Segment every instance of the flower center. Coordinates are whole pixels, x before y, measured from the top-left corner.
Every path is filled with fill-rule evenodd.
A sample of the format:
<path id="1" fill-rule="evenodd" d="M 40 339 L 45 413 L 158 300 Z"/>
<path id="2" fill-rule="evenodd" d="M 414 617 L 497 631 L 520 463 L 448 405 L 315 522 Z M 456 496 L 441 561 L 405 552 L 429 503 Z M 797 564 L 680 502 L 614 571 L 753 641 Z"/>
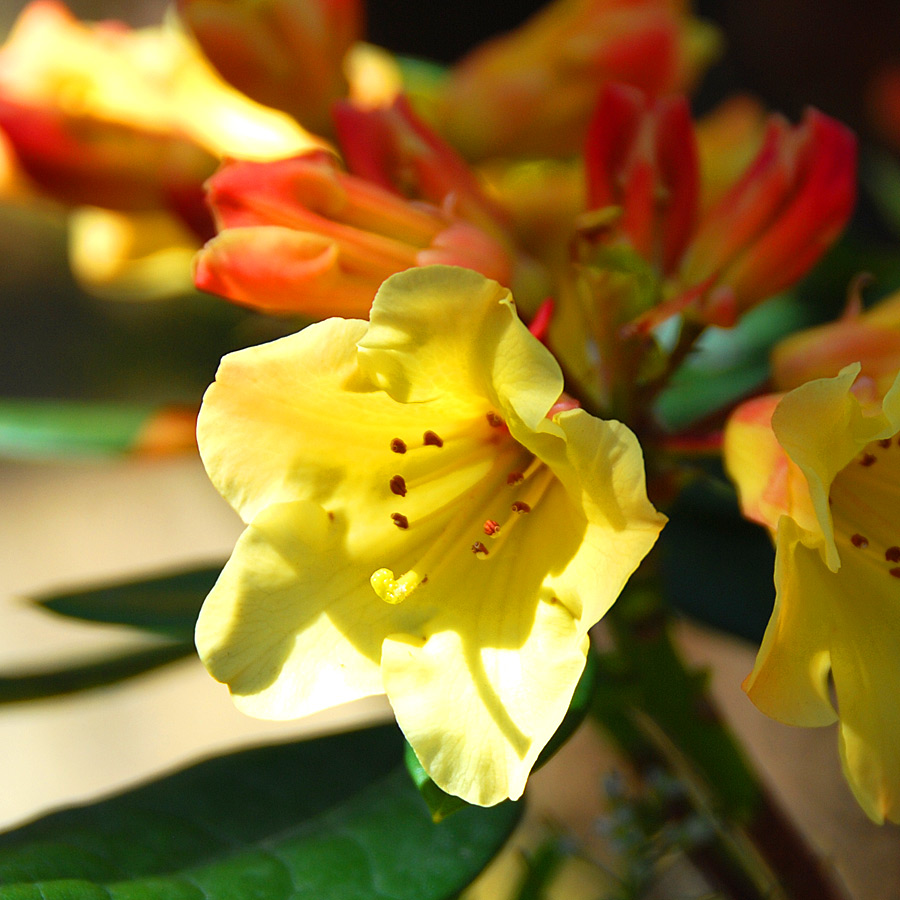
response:
<path id="1" fill-rule="evenodd" d="M 866 561 L 883 569 L 885 577 L 900 579 L 900 522 L 897 517 L 900 506 L 900 436 L 871 442 L 834 480 L 830 497 L 836 539 L 842 560 L 849 553 L 863 554 Z"/>
<path id="2" fill-rule="evenodd" d="M 431 429 L 414 441 L 405 436 L 392 438 L 389 449 L 409 465 L 389 479 L 386 489 L 397 499 L 397 509 L 390 513 L 392 524 L 415 540 L 417 528 L 434 530 L 425 551 L 410 569 L 397 578 L 392 568 L 379 568 L 372 574 L 370 582 L 375 593 L 388 604 L 399 604 L 431 579 L 439 576 L 451 559 L 459 560 L 459 551 L 465 547 L 465 556 L 473 560 L 489 562 L 501 553 L 515 531 L 517 523 L 529 514 L 555 478 L 550 469 L 511 437 L 503 419 L 496 412 L 489 412 L 474 434 L 453 437 Z M 416 516 L 414 503 L 419 490 L 424 490 L 437 479 L 446 478 L 448 474 L 473 458 L 490 461 L 490 467 L 475 482 L 459 486 L 438 508 L 420 507 Z M 425 473 L 412 465 L 426 453 L 435 454 L 434 463 Z M 454 578 L 459 575 L 457 562 L 454 566 Z M 447 462 L 442 465 L 440 456 L 446 456 Z"/>

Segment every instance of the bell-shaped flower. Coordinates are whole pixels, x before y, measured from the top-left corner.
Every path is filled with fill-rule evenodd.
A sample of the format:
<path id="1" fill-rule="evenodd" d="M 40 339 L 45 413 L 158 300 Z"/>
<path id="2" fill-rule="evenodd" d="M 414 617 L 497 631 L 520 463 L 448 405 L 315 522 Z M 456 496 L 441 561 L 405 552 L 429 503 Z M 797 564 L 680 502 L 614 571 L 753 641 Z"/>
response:
<path id="1" fill-rule="evenodd" d="M 519 796 L 536 758 L 561 721 L 583 668 L 590 627 L 605 613 L 655 540 L 664 520 L 647 500 L 641 450 L 633 433 L 619 423 L 598 420 L 579 408 L 556 411 L 564 380 L 555 359 L 519 320 L 509 291 L 470 270 L 441 266 L 413 269 L 388 278 L 375 299 L 370 321 L 329 319 L 286 338 L 227 356 L 204 400 L 197 430 L 201 454 L 213 483 L 248 525 L 202 610 L 196 632 L 200 656 L 213 676 L 228 685 L 238 708 L 257 717 L 295 718 L 361 697 L 387 693 L 400 726 L 424 767 L 442 789 L 484 806 Z"/>
<path id="2" fill-rule="evenodd" d="M 869 381 L 873 395 L 882 397 L 890 387 L 900 366 L 900 293 L 896 293 L 863 312 L 858 297 L 852 300 L 843 316 L 837 321 L 797 332 L 779 342 L 771 352 L 772 384 L 779 390 L 790 390 L 810 380 L 834 375 L 847 365 L 858 361 L 861 366 L 861 378 Z"/>
<path id="3" fill-rule="evenodd" d="M 618 81 L 634 85 L 655 96 L 687 88 L 718 51 L 718 36 L 715 30 L 664 0 L 555 0 L 516 30 L 484 43 L 455 66 L 433 100 L 436 127 L 469 158 L 532 155 L 564 156 L 580 149 L 599 88 L 607 82 Z"/>
<path id="4" fill-rule="evenodd" d="M 768 527 L 776 542 L 775 580 L 777 592 L 775 606 L 753 670 L 743 685 L 752 701 L 766 714 L 793 725 L 816 726 L 839 721 L 840 751 L 845 775 L 861 806 L 874 821 L 900 821 L 900 581 L 900 376 L 880 403 L 861 402 L 855 394 L 858 363 L 834 377 L 811 381 L 783 396 L 762 397 L 737 408 L 726 430 L 724 448 L 727 469 L 737 485 L 744 514 Z"/>
<path id="5" fill-rule="evenodd" d="M 208 183 L 208 195 L 220 233 L 203 248 L 195 263 L 196 287 L 263 311 L 321 316 L 332 312 L 365 317 L 380 284 L 393 273 L 413 267 L 439 263 L 465 266 L 509 285 L 512 263 L 505 247 L 479 228 L 429 204 L 413 203 L 369 181 L 343 172 L 329 152 L 315 151 L 299 157 L 268 163 L 233 162 L 225 165 Z"/>
<path id="6" fill-rule="evenodd" d="M 347 51 L 362 35 L 364 10 L 359 0 L 266 0 L 254 2 L 243 0 L 178 0 L 178 11 L 207 56 L 225 80 L 249 97 L 267 106 L 285 111 L 317 134 L 330 133 L 330 109 L 332 102 L 347 95 L 347 85 L 342 66 Z"/>

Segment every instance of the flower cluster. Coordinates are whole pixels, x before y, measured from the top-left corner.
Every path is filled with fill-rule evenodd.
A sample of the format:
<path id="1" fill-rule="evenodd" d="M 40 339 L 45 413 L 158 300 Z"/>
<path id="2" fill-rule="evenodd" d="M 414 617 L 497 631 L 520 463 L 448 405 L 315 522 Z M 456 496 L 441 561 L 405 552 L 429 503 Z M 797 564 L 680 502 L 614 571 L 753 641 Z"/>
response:
<path id="1" fill-rule="evenodd" d="M 50 198 L 86 222 L 149 230 L 141 251 L 81 268 L 85 280 L 112 284 L 153 253 L 191 253 L 196 287 L 258 311 L 320 320 L 294 335 L 226 356 L 199 413 L 199 446 L 208 474 L 247 526 L 199 618 L 196 642 L 205 665 L 251 715 L 289 719 L 370 694 L 385 693 L 417 758 L 439 788 L 485 806 L 522 794 L 529 772 L 564 717 L 585 663 L 589 634 L 648 555 L 666 519 L 659 511 L 679 483 L 653 403 L 708 329 L 735 327 L 746 313 L 797 283 L 836 240 L 854 208 L 856 143 L 848 128 L 813 108 L 795 125 L 741 97 L 695 121 L 686 94 L 719 48 L 716 31 L 671 0 L 556 0 L 517 30 L 482 45 L 453 67 L 428 71 L 361 42 L 365 15 L 355 0 L 180 0 L 177 20 L 144 32 L 75 22 L 54 0 L 39 0 L 26 11 L 0 55 L 0 126 L 9 156 L 8 195 Z M 733 412 L 722 449 L 746 515 L 769 528 L 777 545 L 777 605 L 746 690 L 760 709 L 798 725 L 841 720 L 841 750 L 849 782 L 871 817 L 900 820 L 896 643 L 900 534 L 894 532 L 900 476 L 900 387 L 895 302 L 779 348 L 773 369 L 784 398 L 757 398 Z M 146 293 L 165 280 L 156 269 L 141 282 Z"/>

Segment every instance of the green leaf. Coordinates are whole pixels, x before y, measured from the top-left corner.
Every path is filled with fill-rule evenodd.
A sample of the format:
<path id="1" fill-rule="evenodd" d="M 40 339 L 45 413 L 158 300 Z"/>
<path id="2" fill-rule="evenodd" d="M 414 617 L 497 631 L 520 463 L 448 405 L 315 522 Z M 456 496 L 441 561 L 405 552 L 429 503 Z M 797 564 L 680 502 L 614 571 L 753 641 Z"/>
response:
<path id="1" fill-rule="evenodd" d="M 12 676 L 0 676 L 0 705 L 60 696 L 98 687 L 107 686 L 152 670 L 190 655 L 195 651 L 191 642 L 180 642 L 128 652 L 69 666 Z"/>
<path id="2" fill-rule="evenodd" d="M 145 426 L 159 411 L 158 407 L 146 404 L 77 402 L 5 399 L 0 401 L 0 455 L 11 458 L 40 459 L 79 456 L 112 456 L 127 453 L 134 449 Z"/>
<path id="3" fill-rule="evenodd" d="M 80 591 L 35 598 L 35 602 L 45 609 L 61 615 L 88 621 L 131 626 L 183 640 L 192 641 L 194 627 L 203 601 L 213 586 L 224 563 L 170 574 L 85 589 Z"/>
<path id="4" fill-rule="evenodd" d="M 507 803 L 490 809 L 469 808 L 446 823 L 434 824 L 402 766 L 402 735 L 392 726 L 305 742 L 251 750 L 205 762 L 164 779 L 97 804 L 58 813 L 0 837 L 0 900 L 243 900 L 436 900 L 456 896 L 498 852 L 520 815 L 520 804 Z"/>
<path id="5" fill-rule="evenodd" d="M 590 646 L 583 672 L 576 687 L 568 710 L 558 729 L 540 754 L 534 766 L 534 771 L 545 765 L 567 741 L 584 720 L 591 708 L 597 685 L 598 658 L 595 650 Z M 460 798 L 445 792 L 435 784 L 419 761 L 411 747 L 407 743 L 404 754 L 404 760 L 408 773 L 424 799 L 435 822 L 440 822 L 452 814 L 467 807 L 467 803 Z"/>
<path id="6" fill-rule="evenodd" d="M 669 430 L 677 431 L 710 414 L 727 407 L 761 386 L 769 376 L 769 350 L 779 338 L 809 323 L 807 312 L 795 297 L 783 295 L 769 301 L 742 317 L 733 329 L 710 328 L 704 333 L 691 357 L 680 368 L 657 400 L 655 414 Z"/>

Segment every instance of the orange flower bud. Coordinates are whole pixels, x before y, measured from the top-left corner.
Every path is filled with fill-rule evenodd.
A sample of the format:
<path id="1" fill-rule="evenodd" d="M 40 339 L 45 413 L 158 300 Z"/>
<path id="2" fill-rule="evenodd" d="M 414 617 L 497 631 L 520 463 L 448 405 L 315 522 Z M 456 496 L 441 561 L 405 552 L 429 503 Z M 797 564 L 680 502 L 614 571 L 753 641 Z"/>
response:
<path id="1" fill-rule="evenodd" d="M 511 263 L 503 247 L 478 228 L 426 203 L 411 203 L 374 184 L 341 171 L 331 155 L 322 151 L 266 164 L 243 162 L 227 163 L 208 183 L 209 200 L 221 233 L 204 247 L 196 261 L 195 280 L 198 287 L 245 305 L 271 312 L 365 315 L 379 286 L 392 273 L 416 266 L 439 263 L 469 267 L 505 284 L 510 281 Z"/>
<path id="2" fill-rule="evenodd" d="M 556 0 L 514 31 L 481 45 L 454 68 L 436 100 L 436 120 L 441 131 L 470 158 L 513 155 L 563 155 L 579 150 L 600 86 L 613 80 L 632 84 L 655 96 L 685 87 L 717 51 L 717 38 L 713 30 L 677 10 L 673 3 L 647 0 Z"/>
<path id="3" fill-rule="evenodd" d="M 350 46 L 362 36 L 363 10 L 359 0 L 265 0 L 258 2 L 243 0 L 179 0 L 178 9 L 207 56 L 226 80 L 248 96 L 265 105 L 286 111 L 316 133 L 330 132 L 330 106 L 333 101 L 346 95 L 347 87 L 341 64 Z"/>
<path id="4" fill-rule="evenodd" d="M 477 177 L 460 155 L 415 114 L 405 96 L 397 96 L 390 105 L 367 107 L 340 101 L 333 108 L 338 139 L 345 162 L 351 173 L 411 199 L 423 199 L 442 207 L 493 232 L 504 232 L 508 217 L 502 209 L 486 195 Z"/>
<path id="5" fill-rule="evenodd" d="M 118 22 L 82 23 L 55 0 L 36 0 L 23 11 L 0 53 L 0 144 L 10 152 L 12 165 L 2 173 L 0 188 L 29 200 L 42 194 L 68 206 L 106 212 L 115 231 L 153 230 L 156 240 L 125 241 L 132 248 L 144 244 L 145 257 L 106 258 L 101 265 L 81 264 L 97 241 L 83 230 L 84 216 L 72 224 L 76 274 L 92 288 L 147 296 L 164 295 L 189 280 L 184 256 L 215 233 L 202 186 L 224 154 L 259 159 L 293 155 L 319 143 L 283 112 L 264 108 L 223 82 L 200 54 L 195 44 L 169 21 L 164 27 L 134 30 Z M 120 214 L 134 217 L 134 229 Z"/>
<path id="6" fill-rule="evenodd" d="M 859 362 L 862 368 L 859 383 L 868 384 L 880 398 L 892 384 L 900 365 L 900 293 L 895 293 L 866 312 L 861 312 L 859 302 L 852 302 L 844 316 L 838 321 L 798 332 L 779 342 L 772 354 L 772 381 L 779 390 L 790 390 L 810 380 L 835 376 L 847 365 Z"/>
<path id="7" fill-rule="evenodd" d="M 773 295 L 799 280 L 815 263 L 836 238 L 849 218 L 855 199 L 856 144 L 854 136 L 845 126 L 815 110 L 808 110 L 801 125 L 792 128 L 781 117 L 771 117 L 763 147 L 745 173 L 703 217 L 682 264 L 680 274 L 683 285 L 707 285 L 708 297 L 728 298 L 736 314 Z"/>
<path id="8" fill-rule="evenodd" d="M 622 214 L 610 227 L 613 236 L 622 236 L 634 250 L 665 274 L 669 273 L 678 262 L 694 227 L 699 189 L 697 151 L 689 108 L 683 96 L 673 96 L 654 101 L 638 89 L 615 83 L 604 88 L 589 127 L 585 153 L 588 205 L 592 211 L 617 206 Z"/>

